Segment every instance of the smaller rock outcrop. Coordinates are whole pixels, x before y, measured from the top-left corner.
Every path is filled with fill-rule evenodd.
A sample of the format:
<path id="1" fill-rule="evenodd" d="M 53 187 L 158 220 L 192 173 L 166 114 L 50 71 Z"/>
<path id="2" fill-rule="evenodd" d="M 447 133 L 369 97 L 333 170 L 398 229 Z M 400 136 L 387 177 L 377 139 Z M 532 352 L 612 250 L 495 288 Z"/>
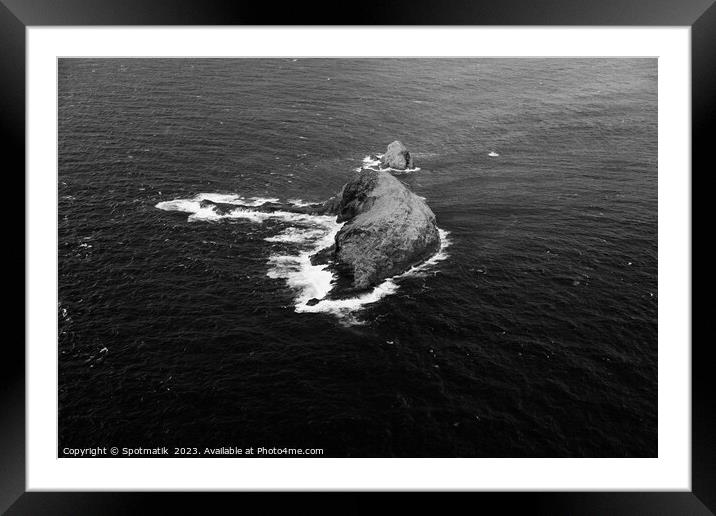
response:
<path id="1" fill-rule="evenodd" d="M 387 149 L 381 160 L 381 165 L 383 168 L 388 167 L 401 170 L 414 168 L 413 158 L 408 150 L 401 142 L 396 140 L 388 145 Z"/>

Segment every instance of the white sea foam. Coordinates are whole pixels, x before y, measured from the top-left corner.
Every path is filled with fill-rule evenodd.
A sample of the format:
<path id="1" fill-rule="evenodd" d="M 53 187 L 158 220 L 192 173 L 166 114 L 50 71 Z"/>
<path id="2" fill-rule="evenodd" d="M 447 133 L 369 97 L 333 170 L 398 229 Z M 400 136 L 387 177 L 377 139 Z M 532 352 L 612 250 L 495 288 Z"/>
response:
<path id="1" fill-rule="evenodd" d="M 167 211 L 175 211 L 191 213 L 190 219 L 199 220 L 217 220 L 223 218 L 229 217 L 229 215 L 222 216 L 216 213 L 213 206 L 201 207 L 201 201 L 208 200 L 216 203 L 234 205 L 238 207 L 254 207 L 261 206 L 267 203 L 275 203 L 280 200 L 276 198 L 251 197 L 246 198 L 232 194 L 210 193 L 200 193 L 192 198 L 186 199 L 177 199 L 158 203 L 155 207 Z"/>
<path id="2" fill-rule="evenodd" d="M 160 202 L 154 206 L 157 208 L 166 211 L 176 211 L 183 212 L 192 213 L 200 209 L 199 202 L 197 202 L 192 199 L 177 199 L 173 200 Z"/>
<path id="3" fill-rule="evenodd" d="M 310 257 L 322 249 L 333 245 L 335 236 L 343 224 L 336 223 L 334 217 L 326 216 L 310 216 L 311 220 L 304 221 L 307 226 L 298 228 L 292 227 L 275 236 L 266 238 L 267 241 L 275 242 L 301 244 L 301 248 L 271 255 L 268 262 L 270 266 L 267 276 L 276 279 L 282 278 L 295 293 L 294 303 L 296 311 L 301 312 L 310 300 L 315 298 L 320 299 L 324 298 L 333 287 L 334 276 L 325 265 L 313 265 Z"/>
<path id="4" fill-rule="evenodd" d="M 288 203 L 294 206 L 299 207 L 306 207 L 314 205 L 319 203 L 305 201 L 301 199 L 288 199 Z"/>
<path id="5" fill-rule="evenodd" d="M 285 279 L 288 286 L 296 292 L 295 303 L 297 312 L 311 299 L 325 297 L 332 287 L 333 277 L 332 273 L 326 270 L 326 265 L 312 265 L 310 259 L 316 252 L 333 244 L 335 236 L 343 224 L 335 223 L 335 217 L 303 214 L 284 211 L 265 212 L 251 209 L 267 202 L 275 202 L 279 199 L 267 198 L 251 198 L 249 202 L 244 197 L 233 195 L 203 193 L 189 199 L 178 199 L 158 203 L 156 207 L 163 210 L 189 213 L 188 221 L 216 221 L 224 219 L 243 219 L 258 223 L 271 219 L 281 220 L 292 225 L 277 234 L 264 239 L 270 243 L 297 244 L 295 248 L 282 251 L 270 256 L 268 276 L 277 279 Z M 202 199 L 220 203 L 236 205 L 235 209 L 219 213 L 213 205 L 201 206 Z M 304 205 L 300 199 L 294 199 L 293 205 Z"/>
<path id="6" fill-rule="evenodd" d="M 201 193 L 192 198 L 158 202 L 155 207 L 162 210 L 189 213 L 188 221 L 217 221 L 225 219 L 243 219 L 259 223 L 272 219 L 278 219 L 288 221 L 301 221 L 310 220 L 312 216 L 279 210 L 271 212 L 260 211 L 250 209 L 269 203 L 275 203 L 280 202 L 278 198 L 251 197 L 247 198 L 231 194 L 207 193 Z M 216 210 L 216 206 L 210 205 L 201 206 L 201 202 L 207 200 L 217 203 L 236 206 L 237 207 L 220 213 Z"/>
<path id="7" fill-rule="evenodd" d="M 305 313 L 318 313 L 320 312 L 333 314 L 349 324 L 360 324 L 361 322 L 357 316 L 357 312 L 365 306 L 376 302 L 387 296 L 396 292 L 399 287 L 392 279 L 388 279 L 368 292 L 356 297 L 341 299 L 324 299 L 312 306 L 305 304 L 297 305 L 295 311 Z"/>
<path id="8" fill-rule="evenodd" d="M 266 241 L 270 242 L 293 243 L 305 244 L 321 238 L 326 231 L 322 228 L 306 228 L 290 227 L 278 234 L 264 239 Z"/>
<path id="9" fill-rule="evenodd" d="M 446 250 L 451 244 L 448 232 L 439 228 L 441 246 L 438 252 L 427 261 L 401 274 L 387 279 L 372 289 L 354 297 L 341 299 L 325 299 L 333 287 L 336 279 L 326 265 L 312 265 L 311 258 L 314 254 L 334 244 L 335 237 L 343 224 L 335 222 L 334 216 L 300 214 L 284 211 L 265 212 L 251 209 L 267 202 L 277 202 L 278 199 L 253 197 L 248 200 L 238 195 L 203 193 L 189 199 L 177 199 L 158 203 L 156 207 L 163 210 L 189 213 L 188 221 L 216 221 L 224 219 L 242 219 L 257 223 L 272 219 L 283 221 L 290 225 L 277 234 L 265 238 L 264 241 L 282 245 L 268 259 L 269 269 L 266 276 L 275 279 L 283 279 L 294 293 L 294 309 L 300 313 L 329 313 L 339 317 L 345 324 L 361 324 L 356 315 L 362 308 L 396 292 L 400 286 L 400 281 L 406 277 L 420 275 L 430 272 L 435 265 L 448 257 Z M 235 204 L 236 208 L 219 214 L 213 205 L 201 207 L 202 199 L 225 204 Z M 288 201 L 297 206 L 310 204 L 297 199 Z M 307 304 L 314 299 L 320 300 L 312 305 Z"/>
<path id="10" fill-rule="evenodd" d="M 369 155 L 364 157 L 362 161 L 364 166 L 367 167 L 379 167 L 383 154 L 379 154 L 375 155 Z"/>

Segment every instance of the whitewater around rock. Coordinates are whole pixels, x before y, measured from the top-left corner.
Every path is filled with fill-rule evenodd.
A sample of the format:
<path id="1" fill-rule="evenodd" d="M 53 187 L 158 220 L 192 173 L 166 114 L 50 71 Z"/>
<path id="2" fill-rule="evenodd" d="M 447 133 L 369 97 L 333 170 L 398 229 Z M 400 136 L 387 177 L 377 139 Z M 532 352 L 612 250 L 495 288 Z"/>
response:
<path id="1" fill-rule="evenodd" d="M 386 170 L 361 167 L 336 195 L 323 202 L 307 202 L 296 198 L 283 202 L 277 198 L 257 197 L 246 198 L 233 194 L 202 193 L 187 199 L 177 199 L 157 203 L 156 209 L 189 213 L 188 222 L 206 221 L 243 220 L 259 225 L 271 219 L 283 222 L 286 226 L 280 233 L 263 238 L 276 249 L 269 257 L 267 276 L 273 279 L 282 279 L 294 293 L 295 312 L 332 313 L 348 324 L 360 324 L 355 312 L 397 291 L 403 278 L 424 273 L 448 256 L 446 250 L 450 243 L 447 232 L 437 228 L 435 215 L 422 197 L 417 196 L 408 187 Z"/>

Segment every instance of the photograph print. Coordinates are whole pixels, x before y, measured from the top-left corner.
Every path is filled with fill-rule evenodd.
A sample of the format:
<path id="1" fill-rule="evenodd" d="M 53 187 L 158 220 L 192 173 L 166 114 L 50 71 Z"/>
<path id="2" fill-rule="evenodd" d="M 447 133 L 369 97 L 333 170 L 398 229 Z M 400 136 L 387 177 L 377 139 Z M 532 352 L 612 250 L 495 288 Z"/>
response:
<path id="1" fill-rule="evenodd" d="M 657 227 L 657 59 L 646 58 L 62 58 L 58 60 L 58 457 L 242 457 L 657 457 Z"/>

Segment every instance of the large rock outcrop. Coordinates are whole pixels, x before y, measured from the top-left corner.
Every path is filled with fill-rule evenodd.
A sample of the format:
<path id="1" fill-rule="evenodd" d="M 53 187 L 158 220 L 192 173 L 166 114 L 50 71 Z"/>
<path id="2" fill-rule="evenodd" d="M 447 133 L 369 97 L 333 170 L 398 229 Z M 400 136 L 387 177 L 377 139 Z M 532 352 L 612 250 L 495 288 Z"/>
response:
<path id="1" fill-rule="evenodd" d="M 381 158 L 381 166 L 385 168 L 386 167 L 402 170 L 414 168 L 413 158 L 405 146 L 401 142 L 396 140 L 388 145 L 386 152 Z"/>
<path id="2" fill-rule="evenodd" d="M 352 278 L 352 288 L 363 289 L 377 284 L 387 278 L 403 272 L 427 259 L 439 250 L 440 240 L 433 213 L 424 201 L 388 172 L 365 169 L 344 186 L 337 209 L 337 222 L 346 222 L 335 237 L 334 260 L 338 266 L 348 270 Z"/>

